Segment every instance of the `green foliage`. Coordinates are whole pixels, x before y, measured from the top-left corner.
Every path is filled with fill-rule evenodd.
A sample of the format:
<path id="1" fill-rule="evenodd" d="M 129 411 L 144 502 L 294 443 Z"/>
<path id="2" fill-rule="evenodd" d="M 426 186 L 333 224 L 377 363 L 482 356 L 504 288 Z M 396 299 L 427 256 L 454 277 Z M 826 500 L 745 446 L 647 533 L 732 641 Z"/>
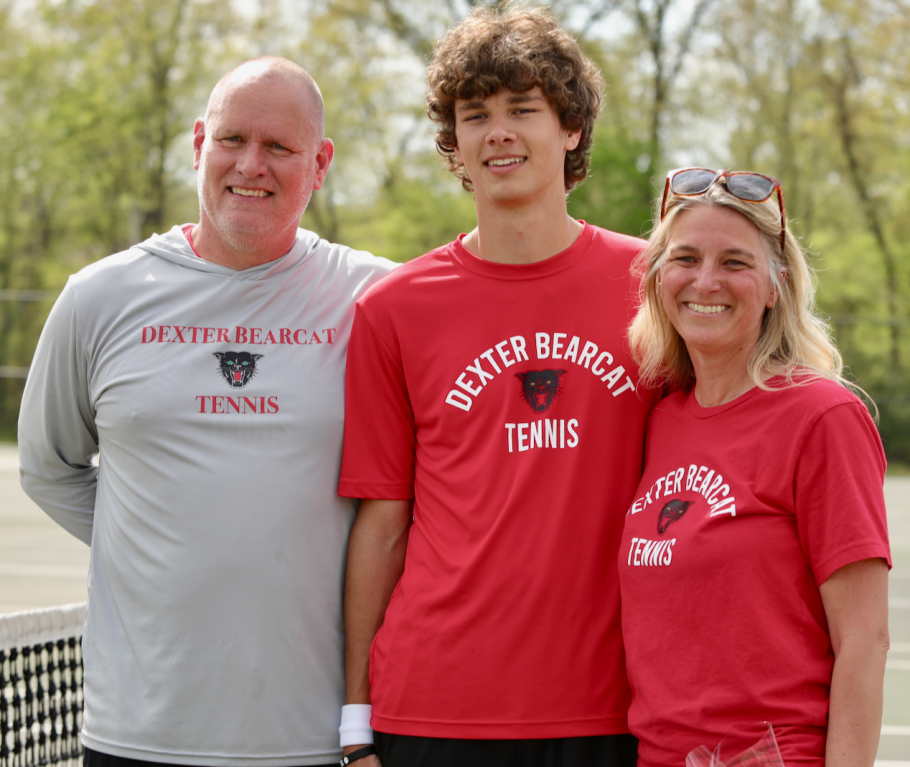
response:
<path id="1" fill-rule="evenodd" d="M 906 379 L 898 382 L 890 382 L 884 381 L 871 388 L 870 394 L 878 406 L 880 414 L 879 430 L 889 462 L 906 466 L 910 465 L 910 431 L 906 428 L 910 421 L 910 398 Z"/>
<path id="2" fill-rule="evenodd" d="M 458 182 L 447 175 L 435 158 L 428 158 L 434 166 L 421 175 L 391 173 L 381 192 L 369 206 L 343 208 L 340 212 L 339 229 L 346 244 L 400 262 L 407 261 L 455 239 L 459 233 L 471 231 L 477 223 L 472 196 L 463 190 Z M 304 226 L 308 225 L 309 212 L 304 218 Z"/>
<path id="3" fill-rule="evenodd" d="M 790 221 L 810 249 L 818 272 L 820 309 L 832 319 L 836 339 L 851 377 L 872 396 L 880 408 L 880 428 L 889 456 L 907 463 L 910 450 L 910 348 L 910 250 L 906 212 L 910 195 L 908 176 L 910 122 L 907 35 L 910 30 L 910 8 L 906 2 L 826 0 L 817 3 L 788 0 L 738 0 L 725 4 L 714 20 L 714 30 L 724 42 L 720 59 L 726 63 L 712 106 L 719 114 L 733 102 L 739 106 L 736 124 L 729 136 L 729 160 L 734 166 L 764 170 L 782 179 Z"/>
<path id="4" fill-rule="evenodd" d="M 179 134 L 188 128 L 230 49 L 220 41 L 230 29 L 232 16 L 215 0 L 95 0 L 88 2 L 37 0 L 13 15 L 11 2 L 0 6 L 0 233 L 0 289 L 36 289 L 61 286 L 67 274 L 102 255 L 122 249 L 151 232 L 167 227 L 172 217 L 191 218 L 183 178 L 169 172 L 170 152 Z M 0 348 L 4 349 L 3 366 L 27 367 L 49 305 L 3 301 L 0 305 Z M 8 436 L 14 427 L 22 380 L 0 376 L 0 434 Z"/>
<path id="5" fill-rule="evenodd" d="M 605 228 L 635 236 L 647 236 L 651 214 L 652 187 L 646 173 L 637 169 L 636 160 L 647 153 L 647 145 L 643 142 L 628 138 L 615 131 L 601 129 L 596 133 L 588 179 L 569 196 L 569 213 L 574 217 Z"/>
<path id="6" fill-rule="evenodd" d="M 197 215 L 189 135 L 215 81 L 227 69 L 254 55 L 285 54 L 314 73 L 326 100 L 326 134 L 334 139 L 337 153 L 324 188 L 314 196 L 303 223 L 326 237 L 402 261 L 420 255 L 476 225 L 472 200 L 440 167 L 424 112 L 423 71 L 434 40 L 478 4 L 499 5 L 491 0 L 291 0 L 233 4 L 216 0 L 0 0 L 0 290 L 60 288 L 67 275 L 88 262 Z M 606 102 L 596 135 L 589 178 L 568 197 L 571 215 L 627 234 L 647 236 L 653 201 L 662 188 L 661 168 L 684 164 L 754 168 L 782 178 L 790 221 L 809 247 L 818 273 L 820 307 L 830 318 L 851 374 L 878 402 L 882 437 L 891 458 L 910 464 L 910 146 L 910 0 L 657 0 L 556 0 L 549 6 L 579 38 L 609 83 Z M 0 342 L 4 366 L 26 367 L 50 303 L 0 301 Z M 0 376 L 0 438 L 12 436 L 23 380 Z"/>
<path id="7" fill-rule="evenodd" d="M 26 35 L 22 20 L 12 16 L 10 3 L 0 6 L 0 116 L 0 220 L 0 290 L 44 287 L 42 264 L 46 249 L 53 246 L 61 228 L 56 210 L 69 194 L 68 181 L 65 174 L 66 154 L 60 147 L 60 132 L 51 119 L 53 102 L 45 100 L 44 94 L 56 92 L 53 49 L 45 42 Z M 28 366 L 34 346 L 48 307 L 33 303 L 0 302 L 0 347 L 3 351 L 3 367 L 18 369 Z M 20 378 L 0 377 L 0 434 L 9 437 L 13 432 L 23 383 Z"/>

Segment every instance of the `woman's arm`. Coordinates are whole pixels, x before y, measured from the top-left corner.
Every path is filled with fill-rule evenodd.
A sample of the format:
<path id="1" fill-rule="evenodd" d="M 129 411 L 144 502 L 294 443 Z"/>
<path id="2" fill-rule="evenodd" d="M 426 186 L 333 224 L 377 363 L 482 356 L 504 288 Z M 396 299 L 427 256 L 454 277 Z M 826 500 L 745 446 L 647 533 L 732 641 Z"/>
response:
<path id="1" fill-rule="evenodd" d="M 881 727 L 884 669 L 889 644 L 888 621 L 888 567 L 883 559 L 866 559 L 838 568 L 820 587 L 835 659 L 832 677 L 825 767 L 872 767 L 878 747 Z"/>

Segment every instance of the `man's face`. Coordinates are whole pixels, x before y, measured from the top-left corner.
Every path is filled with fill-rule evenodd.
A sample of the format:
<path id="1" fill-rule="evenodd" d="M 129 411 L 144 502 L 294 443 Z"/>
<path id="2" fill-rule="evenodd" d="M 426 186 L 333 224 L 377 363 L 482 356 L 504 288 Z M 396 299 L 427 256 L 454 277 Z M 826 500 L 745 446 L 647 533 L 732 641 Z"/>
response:
<path id="1" fill-rule="evenodd" d="M 474 187 L 476 205 L 515 206 L 533 204 L 538 201 L 565 197 L 564 166 L 566 152 L 576 148 L 580 139 L 580 131 L 569 132 L 562 127 L 558 116 L 538 86 L 524 93 L 517 94 L 509 90 L 503 90 L 486 99 L 455 100 L 456 157 L 465 167 Z"/>
<path id="2" fill-rule="evenodd" d="M 292 247 L 298 226 L 313 191 L 320 188 L 332 157 L 332 142 L 322 139 L 306 93 L 278 77 L 267 75 L 244 83 L 242 87 L 227 85 L 220 103 L 210 110 L 205 121 L 197 120 L 194 133 L 194 167 L 199 171 L 200 225 L 205 237 L 236 253 L 269 252 L 269 258 L 277 258 Z"/>

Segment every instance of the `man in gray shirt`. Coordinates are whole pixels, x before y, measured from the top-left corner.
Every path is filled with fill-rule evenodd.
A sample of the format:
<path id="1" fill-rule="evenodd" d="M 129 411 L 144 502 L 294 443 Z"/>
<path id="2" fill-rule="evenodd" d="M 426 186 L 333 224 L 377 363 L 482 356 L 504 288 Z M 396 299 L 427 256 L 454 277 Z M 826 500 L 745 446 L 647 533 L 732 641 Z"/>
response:
<path id="1" fill-rule="evenodd" d="M 19 425 L 22 485 L 53 519 L 92 547 L 87 616 L 83 639 L 85 704 L 83 734 L 87 767 L 121 767 L 133 760 L 171 764 L 275 767 L 338 764 L 338 713 L 342 699 L 342 564 L 355 504 L 336 495 L 343 424 L 343 375 L 354 301 L 366 288 L 393 268 L 393 263 L 325 241 L 297 226 L 313 192 L 322 186 L 334 149 L 323 135 L 323 101 L 314 80 L 295 63 L 272 57 L 247 62 L 221 78 L 194 129 L 194 165 L 199 172 L 200 218 L 100 261 L 71 277 L 47 321 L 26 386 Z"/>

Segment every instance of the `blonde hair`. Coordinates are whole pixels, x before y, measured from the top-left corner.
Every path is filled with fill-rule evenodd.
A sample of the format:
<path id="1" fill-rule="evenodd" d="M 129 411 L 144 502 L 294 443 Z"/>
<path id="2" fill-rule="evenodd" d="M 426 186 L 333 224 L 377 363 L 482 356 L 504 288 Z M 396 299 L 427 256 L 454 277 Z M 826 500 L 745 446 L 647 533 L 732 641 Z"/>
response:
<path id="1" fill-rule="evenodd" d="M 787 226 L 782 251 L 780 208 L 775 194 L 763 203 L 745 202 L 729 193 L 722 179 L 697 198 L 669 195 L 663 220 L 658 222 L 650 237 L 648 246 L 637 261 L 635 267 L 640 276 L 640 307 L 628 333 L 633 356 L 639 364 L 641 378 L 646 384 L 688 388 L 695 383 L 694 370 L 685 343 L 669 320 L 659 296 L 659 280 L 673 227 L 682 212 L 701 206 L 726 208 L 741 214 L 758 229 L 770 259 L 770 274 L 779 298 L 765 311 L 759 338 L 747 364 L 748 374 L 757 387 L 771 389 L 763 380 L 770 376 L 784 377 L 786 386 L 801 385 L 820 378 L 832 380 L 853 389 L 857 388 L 843 377 L 843 360 L 831 337 L 830 326 L 816 311 L 814 275 L 802 246 Z M 661 217 L 659 207 L 655 213 L 655 222 Z"/>

